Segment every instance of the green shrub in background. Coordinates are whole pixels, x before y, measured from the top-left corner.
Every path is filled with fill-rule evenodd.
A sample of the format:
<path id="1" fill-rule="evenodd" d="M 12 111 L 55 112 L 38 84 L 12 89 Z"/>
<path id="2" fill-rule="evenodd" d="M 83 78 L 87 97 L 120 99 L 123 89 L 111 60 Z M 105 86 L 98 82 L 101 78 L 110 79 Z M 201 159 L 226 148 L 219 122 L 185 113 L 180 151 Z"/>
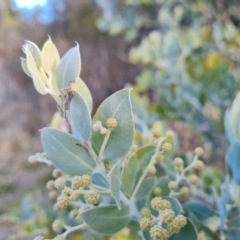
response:
<path id="1" fill-rule="evenodd" d="M 151 100 L 150 108 L 162 119 L 169 120 L 180 120 L 188 123 L 206 133 L 211 137 L 218 132 L 223 132 L 222 114 L 235 95 L 239 82 L 238 68 L 239 64 L 239 53 L 240 19 L 238 14 L 240 7 L 239 1 L 205 1 L 199 0 L 195 1 L 161 0 L 127 0 L 123 1 L 106 1 L 112 4 L 112 15 L 108 15 L 97 22 L 100 30 L 108 32 L 112 36 L 122 34 L 129 45 L 128 59 L 133 64 L 139 66 L 140 73 L 136 80 L 135 91 L 146 95 L 146 91 L 150 92 Z"/>
<path id="2" fill-rule="evenodd" d="M 230 109 L 226 112 L 225 124 L 231 145 L 229 150 L 228 165 L 231 170 L 231 174 L 226 176 L 224 184 L 220 191 L 214 190 L 210 193 L 205 193 L 201 188 L 204 163 L 200 160 L 203 154 L 203 149 L 199 147 L 195 149 L 191 158 L 185 158 L 177 157 L 176 151 L 173 147 L 177 140 L 173 131 L 164 131 L 158 121 L 154 124 L 150 137 L 148 128 L 142 124 L 142 132 L 136 133 L 130 95 L 131 89 L 126 88 L 115 93 L 109 97 L 101 104 L 92 118 L 92 97 L 87 87 L 79 77 L 81 68 L 81 61 L 78 45 L 69 50 L 61 59 L 55 46 L 49 37 L 41 51 L 33 42 L 27 41 L 23 48 L 27 59 L 22 58 L 22 66 L 24 70 L 33 80 L 36 90 L 42 94 L 51 94 L 57 103 L 58 109 L 62 119 L 62 124 L 57 124 L 59 117 L 55 115 L 53 125 L 61 126 L 61 130 L 53 127 L 46 127 L 41 130 L 41 138 L 44 152 L 29 157 L 31 162 L 38 161 L 53 165 L 57 168 L 53 172 L 54 179 L 47 182 L 47 188 L 50 192 L 50 197 L 55 201 L 54 210 L 60 214 L 52 224 L 52 228 L 56 233 L 54 240 L 63 240 L 75 232 L 81 232 L 87 235 L 89 240 L 92 232 L 97 233 L 93 239 L 108 239 L 113 237 L 126 227 L 129 231 L 128 239 L 136 239 L 174 240 L 221 239 L 236 240 L 239 234 L 239 186 L 238 159 L 239 112 L 238 108 L 239 94 Z M 35 240 L 50 239 L 46 236 L 35 236 Z"/>

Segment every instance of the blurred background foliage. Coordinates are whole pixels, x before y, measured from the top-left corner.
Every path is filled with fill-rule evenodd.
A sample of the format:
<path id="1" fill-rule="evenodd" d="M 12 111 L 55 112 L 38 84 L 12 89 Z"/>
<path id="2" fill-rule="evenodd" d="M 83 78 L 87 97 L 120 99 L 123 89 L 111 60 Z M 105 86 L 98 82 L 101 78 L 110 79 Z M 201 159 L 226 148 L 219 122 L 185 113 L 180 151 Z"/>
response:
<path id="1" fill-rule="evenodd" d="M 0 5 L 0 131 L 0 223 L 1 240 L 20 232 L 23 224 L 25 229 L 17 239 L 26 239 L 25 232 L 34 232 L 37 227 L 48 232 L 48 227 L 55 213 L 48 210 L 49 201 L 37 203 L 37 199 L 45 195 L 44 184 L 50 175 L 50 169 L 40 164 L 30 165 L 26 160 L 29 155 L 41 150 L 38 129 L 48 125 L 55 110 L 55 104 L 50 97 L 42 97 L 35 91 L 32 82 L 22 71 L 20 65 L 21 47 L 26 38 L 41 46 L 49 34 L 60 51 L 61 55 L 74 45 L 74 41 L 79 42 L 83 65 L 81 77 L 89 87 L 94 97 L 94 109 L 98 106 L 103 99 L 122 87 L 131 85 L 133 89 L 132 95 L 137 129 L 142 132 L 150 128 L 156 120 L 160 120 L 163 125 L 173 129 L 178 133 L 180 155 L 186 155 L 197 146 L 201 145 L 206 149 L 205 162 L 217 164 L 220 169 L 215 167 L 209 168 L 205 175 L 204 186 L 207 191 L 212 183 L 220 186 L 223 178 L 224 160 L 227 143 L 224 133 L 223 122 L 223 115 L 239 89 L 240 79 L 240 2 L 236 0 L 95 0 L 47 0 L 44 5 L 31 8 L 19 8 L 14 0 L 1 0 Z M 36 220 L 35 212 L 47 215 L 43 223 Z M 19 202 L 23 197 L 22 211 L 18 211 Z M 40 188 L 40 192 L 34 191 Z"/>

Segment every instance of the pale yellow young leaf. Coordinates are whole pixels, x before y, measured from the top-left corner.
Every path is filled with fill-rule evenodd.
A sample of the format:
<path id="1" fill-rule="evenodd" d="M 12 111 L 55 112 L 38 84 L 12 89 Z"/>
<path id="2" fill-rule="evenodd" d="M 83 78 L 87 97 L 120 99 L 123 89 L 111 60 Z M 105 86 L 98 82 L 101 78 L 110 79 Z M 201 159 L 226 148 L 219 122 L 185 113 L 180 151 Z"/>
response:
<path id="1" fill-rule="evenodd" d="M 44 43 L 42 51 L 42 66 L 45 72 L 49 75 L 54 75 L 57 67 L 60 61 L 60 58 L 59 53 L 55 45 L 52 41 L 50 37 L 49 38 L 45 43 Z"/>

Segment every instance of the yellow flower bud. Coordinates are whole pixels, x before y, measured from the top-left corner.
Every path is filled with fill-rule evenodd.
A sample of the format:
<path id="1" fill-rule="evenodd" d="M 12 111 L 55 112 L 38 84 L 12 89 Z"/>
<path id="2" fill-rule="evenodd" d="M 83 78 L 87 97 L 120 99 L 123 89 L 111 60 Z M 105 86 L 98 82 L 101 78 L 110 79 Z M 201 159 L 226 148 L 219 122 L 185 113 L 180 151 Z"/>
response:
<path id="1" fill-rule="evenodd" d="M 194 185 L 196 185 L 197 184 L 199 180 L 198 176 L 194 175 L 191 175 L 189 178 L 190 183 Z"/>
<path id="2" fill-rule="evenodd" d="M 84 181 L 82 177 L 80 176 L 75 176 L 72 181 L 72 188 L 74 189 L 78 189 L 84 186 Z"/>
<path id="3" fill-rule="evenodd" d="M 156 174 L 156 170 L 155 166 L 150 166 L 148 170 L 148 171 L 151 175 L 155 175 Z"/>
<path id="4" fill-rule="evenodd" d="M 175 218 L 175 214 L 174 211 L 171 210 L 171 209 L 168 209 L 164 210 L 162 213 L 161 211 L 161 215 L 163 219 L 163 220 L 165 223 L 169 223 Z"/>
<path id="5" fill-rule="evenodd" d="M 57 231 L 57 232 L 62 230 L 64 227 L 62 221 L 59 220 L 55 220 L 52 225 L 52 229 L 55 231 Z"/>
<path id="6" fill-rule="evenodd" d="M 55 181 L 51 180 L 47 182 L 46 187 L 48 190 L 54 190 L 55 188 L 54 182 Z"/>
<path id="7" fill-rule="evenodd" d="M 166 142 L 164 144 L 163 142 L 162 149 L 165 153 L 168 153 L 172 151 L 172 144 L 167 142 Z"/>
<path id="8" fill-rule="evenodd" d="M 85 195 L 86 204 L 87 203 L 93 205 L 95 205 L 97 203 L 99 196 L 99 194 L 95 193 L 89 193 Z"/>
<path id="9" fill-rule="evenodd" d="M 77 218 L 78 214 L 79 214 L 77 210 L 72 210 L 69 214 L 70 218 L 74 219 Z"/>
<path id="10" fill-rule="evenodd" d="M 114 118 L 109 118 L 106 123 L 107 127 L 110 129 L 114 129 L 117 125 L 117 120 Z"/>
<path id="11" fill-rule="evenodd" d="M 66 183 L 66 179 L 65 179 L 61 177 L 59 178 L 57 178 L 54 183 L 55 187 L 58 189 L 63 189 L 65 187 Z"/>
<path id="12" fill-rule="evenodd" d="M 187 187 L 182 187 L 180 190 L 180 194 L 185 197 L 189 195 L 189 188 Z"/>
<path id="13" fill-rule="evenodd" d="M 158 211 L 162 210 L 161 207 L 162 209 L 163 199 L 159 197 L 156 197 L 151 200 L 151 205 L 152 209 Z"/>
<path id="14" fill-rule="evenodd" d="M 156 158 L 156 162 L 160 162 L 159 163 L 163 161 L 164 157 L 163 155 L 158 155 Z"/>
<path id="15" fill-rule="evenodd" d="M 64 196 L 70 197 L 72 193 L 72 190 L 70 188 L 66 188 L 62 191 L 62 195 L 66 195 Z"/>
<path id="16" fill-rule="evenodd" d="M 58 178 L 62 176 L 62 172 L 58 169 L 54 169 L 52 173 L 52 175 L 54 178 Z"/>
<path id="17" fill-rule="evenodd" d="M 196 169 L 200 171 L 202 171 L 204 168 L 204 164 L 201 160 L 197 160 L 195 166 Z"/>
<path id="18" fill-rule="evenodd" d="M 86 186 L 90 186 L 92 182 L 91 176 L 90 176 L 86 174 L 82 176 L 83 182 L 85 187 Z"/>
<path id="19" fill-rule="evenodd" d="M 70 199 L 66 196 L 62 195 L 57 199 L 57 203 L 58 207 L 63 208 L 67 208 L 70 203 Z"/>
<path id="20" fill-rule="evenodd" d="M 53 200 L 57 199 L 58 195 L 58 192 L 54 190 L 54 191 L 49 192 L 49 198 Z"/>
<path id="21" fill-rule="evenodd" d="M 147 218 L 145 217 L 141 219 L 140 222 L 140 228 L 144 231 L 149 231 L 151 227 L 151 222 L 150 218 Z"/>
<path id="22" fill-rule="evenodd" d="M 150 230 L 150 233 L 151 237 L 155 240 L 167 240 L 169 237 L 168 231 L 167 231 L 161 227 L 157 225 L 153 226 Z"/>
<path id="23" fill-rule="evenodd" d="M 102 129 L 102 125 L 101 121 L 96 121 L 93 125 L 92 127 L 94 131 L 98 131 Z"/>
<path id="24" fill-rule="evenodd" d="M 138 145 L 134 144 L 131 146 L 131 151 L 134 152 L 136 152 L 138 149 Z"/>
<path id="25" fill-rule="evenodd" d="M 201 147 L 197 147 L 194 152 L 197 156 L 202 156 L 204 152 L 202 148 Z"/>
<path id="26" fill-rule="evenodd" d="M 178 183 L 174 181 L 170 181 L 168 185 L 169 189 L 173 190 L 177 190 L 178 188 Z"/>
<path id="27" fill-rule="evenodd" d="M 161 131 L 159 130 L 154 130 L 153 133 L 153 137 L 157 139 L 161 137 Z"/>
<path id="28" fill-rule="evenodd" d="M 166 134 L 166 136 L 169 140 L 174 138 L 174 133 L 172 131 L 168 131 Z"/>
<path id="29" fill-rule="evenodd" d="M 146 208 L 143 208 L 140 212 L 141 217 L 144 218 L 150 218 L 151 217 L 151 213 L 150 209 Z"/>
<path id="30" fill-rule="evenodd" d="M 156 187 L 153 192 L 155 196 L 161 196 L 162 194 L 162 189 L 158 187 Z"/>

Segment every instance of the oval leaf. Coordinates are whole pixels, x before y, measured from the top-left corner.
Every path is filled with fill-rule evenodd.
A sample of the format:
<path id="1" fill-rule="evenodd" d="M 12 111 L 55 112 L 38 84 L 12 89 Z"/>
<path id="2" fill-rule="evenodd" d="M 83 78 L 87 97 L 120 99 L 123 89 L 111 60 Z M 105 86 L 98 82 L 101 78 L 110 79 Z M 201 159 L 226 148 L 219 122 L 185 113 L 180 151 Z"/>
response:
<path id="1" fill-rule="evenodd" d="M 239 173 L 240 165 L 240 143 L 238 142 L 233 143 L 235 144 L 230 145 L 230 147 L 227 151 L 226 158 L 227 156 L 227 163 L 231 171 L 234 181 L 238 184 L 240 184 L 240 171 Z"/>
<path id="2" fill-rule="evenodd" d="M 124 192 L 130 197 L 131 197 L 138 182 L 145 169 L 150 161 L 151 157 L 154 155 L 155 151 L 155 147 L 151 146 L 141 148 L 133 154 L 129 160 L 127 165 L 123 168 L 122 179 L 122 187 Z"/>
<path id="3" fill-rule="evenodd" d="M 181 206 L 183 206 L 183 210 L 186 212 L 190 212 L 194 214 L 196 218 L 200 221 L 203 221 L 217 214 L 215 211 L 208 206 L 201 203 L 195 202 L 186 202 Z"/>
<path id="4" fill-rule="evenodd" d="M 82 213 L 81 216 L 83 220 L 89 227 L 95 231 L 100 233 L 110 235 L 108 234 L 113 234 L 119 231 L 127 225 L 130 219 L 130 214 L 129 207 L 125 205 L 122 205 L 120 210 L 115 206 L 102 206 L 87 210 Z"/>
<path id="5" fill-rule="evenodd" d="M 71 83 L 71 88 L 77 92 L 83 97 L 87 104 L 90 112 L 91 113 L 93 105 L 92 97 L 88 87 L 87 86 L 82 79 L 78 78 L 77 81 Z"/>
<path id="6" fill-rule="evenodd" d="M 96 188 L 100 190 L 105 191 L 109 190 L 110 186 L 109 187 L 109 182 L 107 180 L 103 175 L 99 173 L 96 173 L 92 175 L 92 183 L 95 187 Z"/>
<path id="7" fill-rule="evenodd" d="M 91 135 L 91 118 L 89 110 L 87 105 L 84 99 L 76 92 L 74 92 L 74 95 L 72 100 L 70 104 L 70 112 L 71 120 L 72 120 L 71 124 L 74 129 L 75 134 L 76 132 L 76 137 L 82 142 L 89 142 Z"/>
<path id="8" fill-rule="evenodd" d="M 21 66 L 26 75 L 27 75 L 32 78 L 32 77 L 27 65 L 27 60 L 26 59 L 21 57 L 20 60 L 21 58 Z"/>
<path id="9" fill-rule="evenodd" d="M 44 128 L 41 132 L 41 139 L 44 150 L 49 158 L 57 168 L 68 174 L 72 175 L 76 175 L 91 174 L 94 167 L 95 167 L 95 163 L 93 159 L 89 154 L 87 150 L 78 145 L 79 141 L 75 138 L 68 134 L 53 128 Z"/>
<path id="10" fill-rule="evenodd" d="M 162 176 L 164 177 L 160 177 L 157 181 L 154 187 L 154 188 L 158 188 L 157 187 L 161 189 L 162 191 L 161 197 L 162 196 L 168 196 L 170 192 L 170 190 L 168 186 L 168 185 L 170 181 L 169 177 L 167 176 Z"/>
<path id="11" fill-rule="evenodd" d="M 78 43 L 77 46 L 72 48 L 64 55 L 59 64 L 56 71 L 56 78 L 58 89 L 60 90 L 64 89 L 68 87 L 70 82 L 73 82 L 77 80 L 79 76 L 81 68 L 81 62 L 79 48 Z"/>
<path id="12" fill-rule="evenodd" d="M 148 195 L 149 195 L 149 194 L 152 190 L 156 182 L 157 178 L 155 177 L 149 177 L 145 178 L 136 194 L 135 199 L 140 199 Z"/>
<path id="13" fill-rule="evenodd" d="M 50 37 L 49 38 L 45 43 L 44 43 L 42 51 L 42 65 L 44 70 L 48 75 L 52 75 L 55 74 L 56 69 L 60 61 L 60 58 L 59 53 L 55 45 L 52 41 Z"/>
<path id="14" fill-rule="evenodd" d="M 131 103 L 130 98 L 130 89 L 124 89 L 115 93 L 109 97 L 101 104 L 96 113 L 94 117 L 94 122 L 101 121 L 103 126 L 106 127 L 106 121 L 110 118 L 115 118 L 118 123 L 116 128 L 112 130 L 112 131 L 104 152 L 104 157 L 107 159 L 118 159 L 126 155 L 129 151 L 133 141 L 134 133 L 134 127 L 133 120 Z M 102 145 L 104 138 L 105 137 L 98 132 L 93 132 L 93 146 L 97 154 L 98 154 Z"/>
<path id="15" fill-rule="evenodd" d="M 229 112 L 230 112 L 228 108 L 225 113 L 224 119 L 224 123 L 225 131 L 228 141 L 232 144 L 237 141 L 236 136 L 233 130 L 232 126 L 230 122 L 230 117 Z"/>
<path id="16" fill-rule="evenodd" d="M 169 239 L 170 240 L 197 240 L 198 238 L 196 229 L 193 223 L 189 220 L 188 219 L 186 226 L 181 229 L 177 234 L 173 234 Z"/>
<path id="17" fill-rule="evenodd" d="M 110 180 L 110 187 L 111 193 L 116 203 L 118 208 L 120 209 L 121 205 L 120 204 L 120 199 L 121 181 L 121 170 L 120 172 L 121 163 L 119 160 L 112 168 L 109 174 Z"/>
<path id="18" fill-rule="evenodd" d="M 27 47 L 31 53 L 35 62 L 36 62 L 37 67 L 40 69 L 42 66 L 42 59 L 41 52 L 37 45 L 34 43 L 30 41 L 26 40 L 25 42 L 26 42 Z"/>
<path id="19" fill-rule="evenodd" d="M 26 53 L 27 63 L 27 68 L 28 68 L 33 80 L 34 85 L 36 89 L 39 93 L 43 95 L 47 94 L 47 88 L 45 84 L 45 83 L 47 80 L 45 76 L 41 73 L 38 67 L 36 62 L 35 61 L 31 52 L 27 46 L 25 53 Z"/>
<path id="20" fill-rule="evenodd" d="M 233 102 L 230 110 L 229 117 L 230 122 L 232 127 L 232 129 L 234 133 L 238 140 L 239 138 L 240 140 L 240 132 L 239 134 L 240 127 L 239 129 L 240 123 L 240 93 L 238 93 Z"/>

